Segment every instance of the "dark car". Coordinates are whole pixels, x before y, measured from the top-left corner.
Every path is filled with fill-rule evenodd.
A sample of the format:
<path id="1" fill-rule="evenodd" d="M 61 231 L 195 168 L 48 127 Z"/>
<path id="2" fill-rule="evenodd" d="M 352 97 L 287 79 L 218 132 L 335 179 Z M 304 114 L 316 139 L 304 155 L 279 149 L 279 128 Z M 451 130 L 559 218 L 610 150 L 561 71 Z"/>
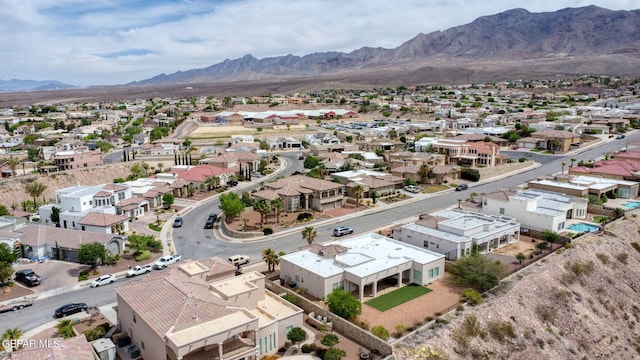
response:
<path id="1" fill-rule="evenodd" d="M 66 316 L 87 310 L 87 308 L 88 308 L 86 303 L 71 303 L 62 306 L 55 310 L 54 316 L 57 318 L 65 317 Z"/>
<path id="2" fill-rule="evenodd" d="M 27 286 L 32 287 L 41 284 L 42 278 L 38 275 L 31 269 L 24 269 L 16 272 L 15 280 Z"/>
<path id="3" fill-rule="evenodd" d="M 455 189 L 455 191 L 463 191 L 468 189 L 468 185 L 466 184 L 460 184 L 462 185 L 458 185 Z"/>
<path id="4" fill-rule="evenodd" d="M 178 217 L 174 219 L 173 227 L 182 227 L 183 223 L 183 221 L 182 217 Z"/>
<path id="5" fill-rule="evenodd" d="M 216 220 L 217 220 L 217 214 L 210 214 L 205 223 L 205 229 L 212 229 Z"/>

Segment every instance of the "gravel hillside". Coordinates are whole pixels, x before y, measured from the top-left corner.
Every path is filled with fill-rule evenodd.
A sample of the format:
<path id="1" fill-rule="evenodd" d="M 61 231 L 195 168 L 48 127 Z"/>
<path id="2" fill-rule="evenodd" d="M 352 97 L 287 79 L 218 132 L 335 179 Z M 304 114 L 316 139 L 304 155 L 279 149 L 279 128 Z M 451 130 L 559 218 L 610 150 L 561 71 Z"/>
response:
<path id="1" fill-rule="evenodd" d="M 600 235 L 588 234 L 573 242 L 572 248 L 556 253 L 508 278 L 500 288 L 487 295 L 483 303 L 475 307 L 467 306 L 443 317 L 439 322 L 407 337 L 395 345 L 395 359 L 640 359 L 640 248 L 639 241 L 640 215 L 637 211 L 606 226 L 606 232 Z"/>
<path id="2" fill-rule="evenodd" d="M 71 170 L 63 172 L 46 175 L 23 175 L 13 178 L 9 178 L 0 180 L 0 203 L 10 209 L 12 204 L 16 204 L 21 210 L 21 203 L 26 200 L 34 200 L 25 192 L 25 186 L 34 181 L 38 181 L 47 185 L 47 189 L 43 195 L 47 202 L 55 200 L 55 190 L 79 184 L 84 185 L 97 185 L 103 183 L 110 183 L 116 178 L 126 178 L 130 173 L 130 167 L 137 162 L 127 162 L 75 170 Z M 42 196 L 38 200 L 38 204 L 43 203 Z"/>

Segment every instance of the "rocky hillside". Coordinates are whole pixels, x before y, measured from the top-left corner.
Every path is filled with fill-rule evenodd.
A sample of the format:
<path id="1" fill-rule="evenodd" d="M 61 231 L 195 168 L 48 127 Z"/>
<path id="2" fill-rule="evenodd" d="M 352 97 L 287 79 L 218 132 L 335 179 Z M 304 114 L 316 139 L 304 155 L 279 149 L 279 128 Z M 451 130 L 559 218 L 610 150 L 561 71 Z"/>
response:
<path id="1" fill-rule="evenodd" d="M 112 164 L 83 169 L 72 170 L 48 175 L 27 175 L 4 179 L 0 180 L 0 203 L 10 209 L 12 204 L 16 204 L 20 208 L 20 204 L 26 200 L 34 200 L 25 192 L 25 186 L 31 182 L 38 181 L 47 185 L 47 189 L 43 195 L 47 201 L 53 201 L 55 198 L 55 190 L 79 184 L 86 185 L 97 185 L 103 183 L 111 183 L 114 178 L 126 178 L 130 173 L 130 168 L 135 162 Z M 38 199 L 38 204 L 42 203 L 42 197 Z"/>
<path id="2" fill-rule="evenodd" d="M 605 233 L 600 235 L 586 235 L 574 242 L 572 248 L 556 253 L 512 276 L 497 290 L 492 292 L 481 305 L 474 307 L 467 306 L 443 318 L 438 324 L 409 336 L 395 346 L 396 359 L 597 359 L 640 359 L 640 246 L 637 242 L 640 227 L 638 211 L 608 225 Z"/>

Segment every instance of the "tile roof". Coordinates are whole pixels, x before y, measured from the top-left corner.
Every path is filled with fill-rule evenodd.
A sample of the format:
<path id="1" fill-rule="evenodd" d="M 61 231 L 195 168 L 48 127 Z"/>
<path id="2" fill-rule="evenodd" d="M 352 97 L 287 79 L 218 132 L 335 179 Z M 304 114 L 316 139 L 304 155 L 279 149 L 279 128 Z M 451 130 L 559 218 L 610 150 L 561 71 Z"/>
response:
<path id="1" fill-rule="evenodd" d="M 128 217 L 118 215 L 102 213 L 94 212 L 90 212 L 81 219 L 77 224 L 84 225 L 106 227 L 120 223 L 128 220 Z"/>
<path id="2" fill-rule="evenodd" d="M 225 168 L 220 167 L 212 165 L 201 164 L 187 169 L 171 169 L 170 173 L 176 174 L 177 178 L 187 182 L 204 182 L 207 178 L 211 177 L 215 177 L 227 174 L 227 175 L 235 173 L 233 169 Z"/>
<path id="3" fill-rule="evenodd" d="M 340 188 L 344 185 L 328 181 L 300 175 L 295 175 L 289 177 L 276 180 L 276 181 L 264 184 L 264 188 L 275 190 L 280 194 L 285 194 L 290 196 L 296 193 L 309 193 L 313 191 L 323 191 Z"/>
<path id="4" fill-rule="evenodd" d="M 147 200 L 141 197 L 136 196 L 122 200 L 116 204 L 116 207 L 123 207 L 129 205 L 139 205 L 146 201 L 148 201 Z"/>
<path id="5" fill-rule="evenodd" d="M 20 243 L 31 246 L 54 245 L 57 243 L 60 247 L 74 249 L 79 249 L 81 244 L 96 242 L 105 244 L 115 237 L 119 237 L 119 235 L 113 234 L 106 234 L 68 229 L 39 225 L 28 225 L 14 231 L 22 234 Z"/>
<path id="6" fill-rule="evenodd" d="M 107 191 L 100 191 L 96 193 L 95 192 L 94 197 L 108 197 L 112 195 L 112 193 Z"/>
<path id="7" fill-rule="evenodd" d="M 577 166 L 570 169 L 570 173 L 593 174 L 601 174 L 621 176 L 634 177 L 640 170 L 640 162 L 633 160 L 617 160 L 609 160 L 597 161 L 593 163 L 593 167 Z"/>
<path id="8" fill-rule="evenodd" d="M 122 191 L 127 189 L 128 187 L 126 186 L 113 183 L 114 184 L 106 184 L 103 188 L 104 190 L 117 191 Z"/>
<path id="9" fill-rule="evenodd" d="M 548 129 L 546 130 L 540 130 L 535 132 L 531 134 L 532 137 L 537 138 L 564 138 L 568 139 L 576 137 L 577 137 L 581 136 L 575 133 L 563 130 L 558 130 Z"/>
<path id="10" fill-rule="evenodd" d="M 169 334 L 174 333 L 236 313 L 238 310 L 227 306 L 226 302 L 210 292 L 208 283 L 198 277 L 190 277 L 176 267 L 162 272 L 155 273 L 146 277 L 144 282 L 131 283 L 117 288 L 116 292 L 157 335 L 162 338 Z"/>
<path id="11" fill-rule="evenodd" d="M 45 359 L 60 360 L 94 359 L 94 352 L 92 346 L 87 340 L 84 334 L 67 339 L 57 338 L 46 339 L 46 341 L 39 340 L 48 347 L 36 347 L 34 344 L 33 347 L 27 347 L 11 353 L 9 359 L 14 360 L 41 360 Z"/>

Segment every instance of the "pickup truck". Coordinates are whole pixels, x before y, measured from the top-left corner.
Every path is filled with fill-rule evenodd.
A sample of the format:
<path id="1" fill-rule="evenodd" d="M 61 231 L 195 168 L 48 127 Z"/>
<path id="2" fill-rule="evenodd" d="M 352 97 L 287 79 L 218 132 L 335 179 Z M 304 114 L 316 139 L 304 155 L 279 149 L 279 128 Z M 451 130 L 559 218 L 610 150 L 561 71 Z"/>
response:
<path id="1" fill-rule="evenodd" d="M 181 255 L 166 255 L 157 260 L 154 264 L 154 269 L 163 269 L 167 267 L 168 265 L 173 264 L 181 260 Z"/>
<path id="2" fill-rule="evenodd" d="M 151 265 L 145 265 L 141 266 L 139 265 L 132 268 L 127 271 L 126 276 L 127 278 L 143 274 L 148 273 L 152 271 L 152 269 Z"/>
<path id="3" fill-rule="evenodd" d="M 35 299 L 27 297 L 23 298 L 9 301 L 0 305 L 0 313 L 10 311 L 16 311 L 29 306 L 33 305 Z"/>

